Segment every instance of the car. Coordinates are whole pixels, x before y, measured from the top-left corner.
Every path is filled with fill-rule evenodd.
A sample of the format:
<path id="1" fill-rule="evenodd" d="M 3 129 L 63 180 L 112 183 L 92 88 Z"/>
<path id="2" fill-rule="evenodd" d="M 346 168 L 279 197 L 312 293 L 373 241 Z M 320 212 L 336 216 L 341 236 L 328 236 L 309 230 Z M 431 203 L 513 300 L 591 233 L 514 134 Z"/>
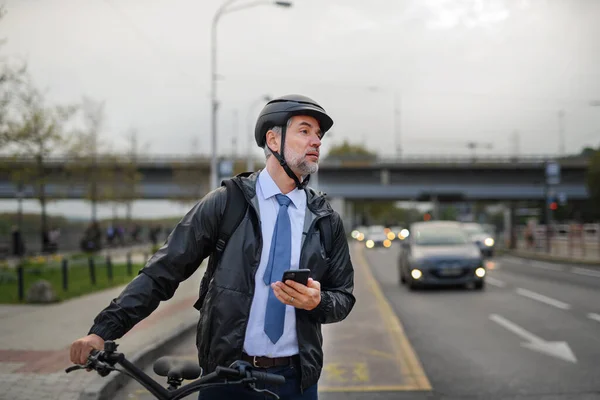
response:
<path id="1" fill-rule="evenodd" d="M 368 230 L 369 229 L 365 226 L 357 226 L 351 233 L 352 238 L 353 238 L 358 241 L 363 241 Z"/>
<path id="2" fill-rule="evenodd" d="M 379 225 L 374 225 L 369 228 L 365 236 L 365 246 L 369 249 L 377 248 L 381 247 L 386 248 L 391 248 L 391 241 L 388 237 L 383 226 Z"/>
<path id="3" fill-rule="evenodd" d="M 479 249 L 472 241 L 459 222 L 449 221 L 429 221 L 413 223 L 409 228 L 410 236 L 402 242 L 402 248 L 398 260 L 398 268 L 400 285 L 406 284 L 411 290 L 423 286 L 473 285 L 475 289 L 482 290 L 485 285 L 486 268 L 484 264 L 484 259 Z"/>
<path id="4" fill-rule="evenodd" d="M 408 234 L 408 230 L 403 228 L 400 226 L 392 226 L 388 229 L 390 229 L 391 236 L 389 233 L 387 238 L 391 238 L 393 234 L 393 238 L 390 240 L 395 240 L 399 239 L 400 240 L 404 240 Z"/>
<path id="5" fill-rule="evenodd" d="M 487 231 L 484 228 L 481 224 L 475 223 L 462 223 L 462 227 L 467 233 L 471 239 L 478 247 L 483 255 L 487 257 L 493 257 L 494 253 L 495 245 L 495 241 L 492 235 Z"/>

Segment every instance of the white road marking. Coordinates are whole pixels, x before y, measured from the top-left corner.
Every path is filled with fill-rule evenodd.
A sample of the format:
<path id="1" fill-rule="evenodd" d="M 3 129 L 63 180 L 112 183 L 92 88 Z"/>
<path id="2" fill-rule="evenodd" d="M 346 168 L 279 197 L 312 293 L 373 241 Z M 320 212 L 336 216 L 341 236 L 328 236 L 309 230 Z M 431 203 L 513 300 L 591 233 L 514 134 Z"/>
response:
<path id="1" fill-rule="evenodd" d="M 596 320 L 594 321 L 600 322 L 600 315 L 595 313 L 590 313 L 587 315 L 589 319 Z"/>
<path id="2" fill-rule="evenodd" d="M 517 288 L 516 291 L 520 295 L 551 305 L 560 309 L 567 310 L 572 307 L 568 304 L 563 302 L 546 296 L 532 291 L 526 290 L 528 289 Z"/>
<path id="3" fill-rule="evenodd" d="M 539 337 L 510 321 L 497 314 L 490 314 L 489 319 L 504 327 L 506 329 L 526 340 L 526 343 L 521 343 L 522 346 L 531 350 L 535 351 L 573 363 L 577 363 L 577 359 L 571 350 L 567 342 L 561 341 L 547 341 Z"/>
<path id="4" fill-rule="evenodd" d="M 570 271 L 573 273 L 581 275 L 590 276 L 600 278 L 600 271 L 596 271 L 582 268 L 575 267 Z"/>
<path id="5" fill-rule="evenodd" d="M 546 270 L 557 271 L 563 271 L 564 269 L 563 267 L 546 263 L 537 261 L 533 261 L 528 264 L 532 267 Z"/>
<path id="6" fill-rule="evenodd" d="M 486 282 L 491 285 L 494 286 L 501 288 L 503 288 L 507 285 L 506 284 L 505 282 L 488 276 L 486 279 Z"/>

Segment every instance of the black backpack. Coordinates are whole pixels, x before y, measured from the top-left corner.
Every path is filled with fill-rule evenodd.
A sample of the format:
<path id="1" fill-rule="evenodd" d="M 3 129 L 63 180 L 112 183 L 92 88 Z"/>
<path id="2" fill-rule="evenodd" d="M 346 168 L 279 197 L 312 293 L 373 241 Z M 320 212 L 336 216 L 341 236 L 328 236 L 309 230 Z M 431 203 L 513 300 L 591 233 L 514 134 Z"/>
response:
<path id="1" fill-rule="evenodd" d="M 244 217 L 248 208 L 248 204 L 239 186 L 231 179 L 223 180 L 222 185 L 226 186 L 227 196 L 226 206 L 224 212 L 224 218 L 220 227 L 216 244 L 214 251 L 210 258 L 204 275 L 201 281 L 198 300 L 194 303 L 194 308 L 200 310 L 207 294 L 209 285 L 224 250 L 228 241 L 239 225 Z M 318 220 L 318 226 L 321 232 L 321 236 L 326 255 L 329 259 L 333 244 L 333 237 L 331 221 L 331 217 L 325 217 Z"/>

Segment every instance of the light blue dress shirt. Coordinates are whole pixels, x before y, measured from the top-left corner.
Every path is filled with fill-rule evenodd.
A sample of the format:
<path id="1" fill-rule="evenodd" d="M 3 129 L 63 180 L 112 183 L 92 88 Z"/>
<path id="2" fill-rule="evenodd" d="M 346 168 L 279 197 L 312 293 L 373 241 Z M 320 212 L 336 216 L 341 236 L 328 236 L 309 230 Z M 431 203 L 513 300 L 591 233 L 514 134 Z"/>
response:
<path id="1" fill-rule="evenodd" d="M 275 195 L 282 193 L 265 168 L 260 172 L 257 180 L 256 189 L 261 221 L 263 244 L 260 262 L 255 278 L 255 290 L 249 316 L 244 345 L 244 351 L 250 356 L 284 357 L 299 354 L 296 330 L 295 307 L 287 305 L 286 310 L 283 335 L 274 345 L 264 331 L 264 323 L 266 306 L 269 292 L 272 288 L 263 282 L 263 277 L 268 261 L 275 224 L 279 208 Z M 295 189 L 286 195 L 293 201 L 288 208 L 291 225 L 291 236 L 292 240 L 291 255 L 291 269 L 299 269 L 299 264 L 306 205 L 306 193 L 302 190 Z"/>

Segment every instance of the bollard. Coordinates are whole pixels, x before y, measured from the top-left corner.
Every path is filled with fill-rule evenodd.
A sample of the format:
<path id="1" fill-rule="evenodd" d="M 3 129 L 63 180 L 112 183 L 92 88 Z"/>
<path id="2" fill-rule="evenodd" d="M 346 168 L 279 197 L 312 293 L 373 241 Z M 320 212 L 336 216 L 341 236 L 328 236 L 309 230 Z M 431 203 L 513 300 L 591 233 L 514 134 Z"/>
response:
<path id="1" fill-rule="evenodd" d="M 586 254 L 585 241 L 586 243 L 585 232 L 585 228 L 582 223 L 580 231 L 580 239 L 582 254 L 582 258 L 585 258 Z"/>
<path id="2" fill-rule="evenodd" d="M 113 271 L 111 259 L 109 254 L 106 258 L 107 269 L 107 273 L 108 281 L 111 282 L 112 282 L 113 278 Z"/>
<path id="3" fill-rule="evenodd" d="M 573 257 L 573 229 L 571 224 L 567 233 L 568 243 L 567 242 L 568 247 L 568 251 L 569 257 Z"/>
<path id="4" fill-rule="evenodd" d="M 22 301 L 24 300 L 24 269 L 21 263 L 17 268 L 18 282 L 18 290 L 19 300 Z"/>
<path id="5" fill-rule="evenodd" d="M 132 274 L 132 261 L 131 252 L 128 252 L 127 255 L 127 272 L 128 276 L 131 276 Z"/>
<path id="6" fill-rule="evenodd" d="M 63 291 L 67 291 L 68 289 L 68 262 L 67 258 L 63 258 L 62 263 L 62 283 Z"/>
<path id="7" fill-rule="evenodd" d="M 95 266 L 93 256 L 90 256 L 88 259 L 89 268 L 90 280 L 92 284 L 92 285 L 96 285 Z"/>

